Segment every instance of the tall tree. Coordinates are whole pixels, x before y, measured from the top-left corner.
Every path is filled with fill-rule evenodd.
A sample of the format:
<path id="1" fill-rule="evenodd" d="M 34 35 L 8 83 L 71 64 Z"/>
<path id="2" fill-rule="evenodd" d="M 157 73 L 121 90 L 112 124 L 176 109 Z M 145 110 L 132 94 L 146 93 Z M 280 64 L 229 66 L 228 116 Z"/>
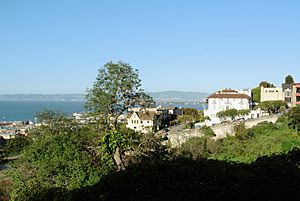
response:
<path id="1" fill-rule="evenodd" d="M 294 80 L 292 76 L 291 75 L 287 75 L 289 76 L 286 76 L 285 80 L 285 84 L 293 84 L 294 82 Z"/>
<path id="2" fill-rule="evenodd" d="M 144 92 L 141 88 L 141 81 L 138 76 L 138 71 L 132 68 L 129 64 L 120 61 L 116 63 L 109 62 L 99 69 L 99 72 L 95 82 L 92 88 L 88 90 L 86 97 L 86 108 L 91 112 L 102 117 L 106 117 L 106 122 L 115 126 L 117 122 L 117 118 L 127 110 L 131 107 L 137 106 L 146 107 L 154 103 L 152 98 Z"/>
<path id="3" fill-rule="evenodd" d="M 252 91 L 252 98 L 253 102 L 258 103 L 260 103 L 261 97 L 261 88 L 259 87 L 255 87 L 257 88 L 253 88 Z"/>
<path id="4" fill-rule="evenodd" d="M 275 87 L 275 85 L 270 83 L 266 81 L 262 81 L 261 83 L 260 81 L 259 87 L 263 86 L 264 87 L 266 88 Z"/>
<path id="5" fill-rule="evenodd" d="M 283 109 L 281 108 L 286 108 L 286 103 L 284 101 L 278 100 L 274 100 L 276 101 L 266 101 L 262 102 L 254 108 L 260 108 L 260 109 L 268 111 L 270 113 L 274 113 L 279 111 Z"/>
<path id="6" fill-rule="evenodd" d="M 105 135 L 101 141 L 102 151 L 106 152 L 115 162 L 119 169 L 124 169 L 124 159 L 123 161 L 125 150 L 124 151 L 126 137 L 118 127 L 118 117 L 130 108 L 138 106 L 143 107 L 148 107 L 154 104 L 153 98 L 146 94 L 142 88 L 141 90 L 141 81 L 138 76 L 138 71 L 132 68 L 129 64 L 120 61 L 116 63 L 109 62 L 99 69 L 99 72 L 95 82 L 92 88 L 88 90 L 87 97 L 86 108 L 92 113 L 96 115 L 102 119 L 107 130 Z"/>

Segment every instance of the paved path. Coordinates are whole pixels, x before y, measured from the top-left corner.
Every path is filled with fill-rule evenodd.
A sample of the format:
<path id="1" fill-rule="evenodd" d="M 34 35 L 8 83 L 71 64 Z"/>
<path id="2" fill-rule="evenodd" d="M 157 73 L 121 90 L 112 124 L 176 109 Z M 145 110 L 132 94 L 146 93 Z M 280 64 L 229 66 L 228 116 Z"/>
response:
<path id="1" fill-rule="evenodd" d="M 199 136 L 203 135 L 199 129 L 184 129 L 184 128 L 183 124 L 178 126 L 172 127 L 168 133 L 168 137 L 173 147 L 174 146 L 179 146 L 183 143 L 189 138 L 195 136 Z M 225 137 L 228 135 L 234 135 L 233 129 L 234 125 L 233 123 L 229 124 L 222 124 L 214 126 L 211 127 L 213 131 L 214 131 L 216 135 L 215 139 L 220 139 Z M 264 117 L 262 118 L 245 121 L 245 124 L 246 128 L 250 128 L 258 124 L 259 123 L 266 121 L 275 123 L 278 118 L 277 114 L 272 116 Z"/>

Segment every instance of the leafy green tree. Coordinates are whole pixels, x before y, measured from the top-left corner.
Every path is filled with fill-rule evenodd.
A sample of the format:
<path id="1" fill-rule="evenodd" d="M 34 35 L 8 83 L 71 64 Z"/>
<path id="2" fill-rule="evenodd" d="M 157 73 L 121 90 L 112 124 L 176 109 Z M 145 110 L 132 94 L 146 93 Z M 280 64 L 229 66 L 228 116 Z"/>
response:
<path id="1" fill-rule="evenodd" d="M 169 158 L 169 149 L 168 145 L 165 145 L 161 142 L 163 141 L 162 137 L 159 136 L 154 133 L 150 132 L 139 136 L 140 137 L 138 143 L 136 144 L 137 146 L 134 150 L 134 160 L 139 162 L 140 161 L 150 160 L 151 161 L 159 159 L 164 159 Z"/>
<path id="2" fill-rule="evenodd" d="M 193 108 L 183 108 L 183 115 L 198 115 L 198 110 Z"/>
<path id="3" fill-rule="evenodd" d="M 247 115 L 251 112 L 250 111 L 249 109 L 245 109 L 241 110 L 238 110 L 238 115 L 241 116 Z"/>
<path id="4" fill-rule="evenodd" d="M 204 112 L 202 111 L 203 110 L 199 111 L 197 115 L 195 117 L 196 121 L 195 119 L 195 122 L 204 122 L 206 120 L 210 120 L 210 118 L 206 116 L 204 116 Z"/>
<path id="5" fill-rule="evenodd" d="M 227 110 L 218 112 L 217 115 L 220 119 L 230 118 L 232 121 L 239 115 L 238 110 L 234 109 L 229 109 Z"/>
<path id="6" fill-rule="evenodd" d="M 300 128 L 300 106 L 296 106 L 296 107 L 291 108 L 287 115 L 288 117 L 288 125 L 293 128 L 298 130 L 299 132 Z"/>
<path id="7" fill-rule="evenodd" d="M 286 76 L 285 80 L 285 84 L 293 84 L 294 82 L 294 80 L 292 76 L 291 75 L 287 75 L 289 76 Z"/>
<path id="8" fill-rule="evenodd" d="M 234 126 L 234 131 L 236 138 L 240 139 L 241 140 L 242 140 L 248 137 L 248 132 L 244 122 L 242 122 L 239 124 Z"/>
<path id="9" fill-rule="evenodd" d="M 261 97 L 261 88 L 259 87 L 255 87 L 257 88 L 253 88 L 252 91 L 252 98 L 253 102 L 258 103 L 260 103 Z"/>
<path id="10" fill-rule="evenodd" d="M 258 105 L 255 107 L 269 112 L 270 113 L 275 113 L 282 110 L 284 106 L 285 109 L 286 107 L 287 106 L 285 102 L 280 100 L 275 100 L 277 101 L 266 101 L 262 102 Z"/>
<path id="11" fill-rule="evenodd" d="M 116 63 L 109 62 L 99 69 L 99 72 L 95 82 L 94 83 L 92 88 L 88 90 L 86 97 L 86 108 L 91 112 L 96 115 L 105 119 L 106 123 L 112 126 L 116 126 L 118 117 L 130 108 L 138 106 L 144 107 L 148 107 L 154 104 L 153 98 L 146 94 L 142 88 L 141 90 L 141 81 L 138 76 L 138 71 L 132 68 L 129 64 L 120 61 Z"/>
<path id="12" fill-rule="evenodd" d="M 270 88 L 275 87 L 275 85 L 270 83 L 266 81 L 262 81 L 261 83 L 260 81 L 259 87 L 263 86 L 265 88 Z"/>
<path id="13" fill-rule="evenodd" d="M 153 98 L 146 94 L 142 88 L 141 90 L 141 81 L 138 76 L 138 71 L 134 69 L 128 64 L 120 61 L 116 63 L 109 62 L 99 69 L 99 72 L 92 88 L 88 90 L 86 97 L 86 108 L 97 117 L 102 119 L 106 128 L 106 138 L 101 142 L 104 147 L 104 143 L 108 143 L 106 151 L 114 160 L 119 169 L 124 169 L 124 155 L 123 144 L 126 140 L 124 134 L 123 136 L 117 125 L 118 121 L 118 117 L 130 108 L 138 106 L 143 107 L 148 107 L 154 104 Z M 115 149 L 113 155 L 111 149 Z"/>
<path id="14" fill-rule="evenodd" d="M 45 109 L 41 111 L 40 111 L 36 114 L 37 120 L 39 123 L 46 124 L 53 124 L 51 123 L 62 121 L 66 119 L 66 115 L 62 112 L 58 110 Z"/>

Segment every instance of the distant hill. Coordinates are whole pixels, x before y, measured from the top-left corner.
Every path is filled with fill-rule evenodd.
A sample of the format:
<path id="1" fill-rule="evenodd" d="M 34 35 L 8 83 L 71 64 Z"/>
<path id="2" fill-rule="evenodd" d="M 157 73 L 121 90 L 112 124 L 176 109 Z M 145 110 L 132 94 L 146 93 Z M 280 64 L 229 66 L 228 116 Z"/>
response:
<path id="1" fill-rule="evenodd" d="M 152 96 L 156 102 L 199 102 L 204 101 L 207 96 L 209 96 L 209 93 L 199 92 L 193 92 L 175 91 L 165 91 L 163 92 L 148 92 L 148 94 Z"/>
<path id="2" fill-rule="evenodd" d="M 3 94 L 5 95 L 0 95 L 0 101 L 68 101 L 66 102 L 75 101 L 84 101 L 84 95 L 82 94 Z"/>

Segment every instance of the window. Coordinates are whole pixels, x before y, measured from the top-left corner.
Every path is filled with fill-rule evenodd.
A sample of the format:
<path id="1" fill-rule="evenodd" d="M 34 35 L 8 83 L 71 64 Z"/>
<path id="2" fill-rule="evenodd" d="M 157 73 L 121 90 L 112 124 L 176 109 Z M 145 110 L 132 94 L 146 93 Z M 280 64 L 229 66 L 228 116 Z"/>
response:
<path id="1" fill-rule="evenodd" d="M 143 124 L 143 121 L 141 121 L 141 124 Z"/>
<path id="2" fill-rule="evenodd" d="M 133 119 L 132 121 L 132 125 L 134 123 Z"/>
<path id="3" fill-rule="evenodd" d="M 149 121 L 146 122 L 149 123 Z"/>

